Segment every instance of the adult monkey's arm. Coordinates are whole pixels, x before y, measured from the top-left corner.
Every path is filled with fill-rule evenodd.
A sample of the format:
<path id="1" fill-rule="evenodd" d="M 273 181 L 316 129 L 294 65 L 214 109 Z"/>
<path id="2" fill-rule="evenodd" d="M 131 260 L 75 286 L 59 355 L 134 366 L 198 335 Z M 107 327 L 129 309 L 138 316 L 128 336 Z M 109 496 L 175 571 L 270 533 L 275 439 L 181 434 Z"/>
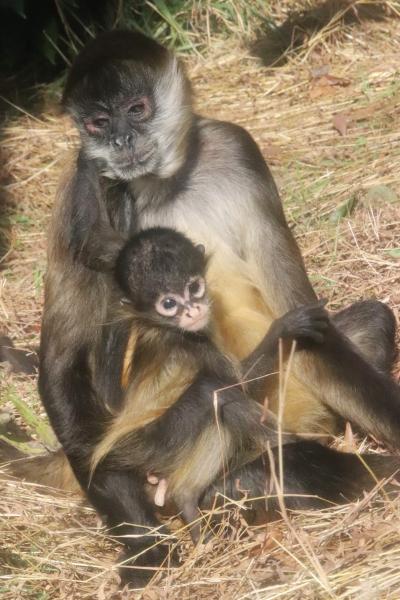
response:
<path id="1" fill-rule="evenodd" d="M 107 271 L 119 244 L 118 235 L 127 236 L 136 230 L 136 204 L 130 191 L 133 180 L 162 178 L 162 184 L 180 168 L 186 158 L 187 135 L 192 119 L 188 84 L 181 66 L 169 52 L 157 43 L 141 34 L 127 31 L 106 32 L 82 50 L 76 59 L 68 77 L 62 103 L 74 120 L 81 137 L 81 151 L 61 193 L 54 216 L 50 239 L 42 332 L 39 387 L 53 426 L 75 473 L 91 501 L 112 527 L 124 523 L 123 533 L 132 535 L 124 539 L 130 555 L 140 554 L 133 569 L 127 570 L 136 585 L 142 585 L 153 573 L 135 567 L 158 566 L 165 553 L 148 534 L 148 529 L 158 524 L 154 511 L 143 494 L 144 480 L 133 470 L 121 474 L 98 467 L 89 486 L 89 463 L 92 452 L 105 430 L 106 423 L 119 409 L 123 400 L 121 377 L 128 335 L 118 323 L 119 315 L 115 305 L 114 283 Z"/>
<path id="2" fill-rule="evenodd" d="M 334 318 L 331 324 L 329 344 L 321 346 L 317 353 L 311 352 L 297 354 L 294 369 L 294 376 L 319 396 L 321 402 L 338 414 L 395 447 L 400 446 L 400 394 L 398 386 L 392 382 L 388 374 L 378 373 L 374 367 L 376 359 L 369 349 L 373 338 L 377 354 L 393 353 L 394 337 L 393 315 L 389 309 L 377 303 L 361 303 L 353 307 L 351 320 L 342 320 L 340 332 L 336 330 Z M 273 313 L 278 315 L 300 304 L 315 302 L 315 293 L 308 279 L 299 249 L 285 220 L 277 191 L 267 168 L 263 169 L 257 156 L 258 149 L 254 144 L 254 163 L 258 164 L 257 175 L 261 180 L 259 189 L 265 191 L 266 202 L 260 194 L 257 205 L 258 215 L 253 230 L 247 229 L 245 240 L 246 256 L 255 271 L 259 273 L 260 288 L 264 291 L 264 299 Z M 389 338 L 385 338 L 385 330 L 390 330 Z M 382 403 L 382 394 L 386 399 Z"/>
<path id="3" fill-rule="evenodd" d="M 135 585 L 142 586 L 154 573 L 146 568 L 161 564 L 169 549 L 159 545 L 153 548 L 155 541 L 163 539 L 148 535 L 149 530 L 160 527 L 154 509 L 143 493 L 144 480 L 134 471 L 116 474 L 99 468 L 90 481 L 90 460 L 93 449 L 101 436 L 110 413 L 107 406 L 117 406 L 121 399 L 120 378 L 127 333 L 116 324 L 109 323 L 110 281 L 107 275 L 93 270 L 83 264 L 82 255 L 88 248 L 80 234 L 88 231 L 87 227 L 92 226 L 91 233 L 98 234 L 96 218 L 85 227 L 85 210 L 90 202 L 99 201 L 96 188 L 91 188 L 91 179 L 85 179 L 87 172 L 78 160 L 77 170 L 67 186 L 63 188 L 54 214 L 49 245 L 49 256 L 40 351 L 39 386 L 41 397 L 57 436 L 81 486 L 97 510 L 104 516 L 114 535 L 123 535 L 129 556 L 148 550 L 135 561 L 136 567 L 143 567 L 122 574 L 134 575 Z M 86 215 L 96 214 L 99 205 L 92 214 L 88 209 Z"/>
<path id="4" fill-rule="evenodd" d="M 82 148 L 76 160 L 76 171 L 67 185 L 64 194 L 70 199 L 65 202 L 65 214 L 71 225 L 70 229 L 64 237 L 67 251 L 75 263 L 80 263 L 91 269 L 102 272 L 110 271 L 115 263 L 115 259 L 124 242 L 124 237 L 111 226 L 110 219 L 107 209 L 106 200 L 105 181 L 101 177 L 94 161 L 87 158 Z"/>
<path id="5" fill-rule="evenodd" d="M 259 283 L 269 309 L 276 319 L 288 311 L 300 305 L 313 304 L 317 298 L 306 272 L 302 256 L 296 241 L 287 223 L 277 188 L 270 171 L 256 143 L 244 129 L 234 127 L 235 132 L 245 153 L 242 159 L 250 174 L 251 180 L 257 181 L 257 190 L 253 197 L 252 207 L 248 209 L 253 211 L 251 222 L 251 226 L 246 227 L 243 240 L 245 258 L 259 274 Z"/>

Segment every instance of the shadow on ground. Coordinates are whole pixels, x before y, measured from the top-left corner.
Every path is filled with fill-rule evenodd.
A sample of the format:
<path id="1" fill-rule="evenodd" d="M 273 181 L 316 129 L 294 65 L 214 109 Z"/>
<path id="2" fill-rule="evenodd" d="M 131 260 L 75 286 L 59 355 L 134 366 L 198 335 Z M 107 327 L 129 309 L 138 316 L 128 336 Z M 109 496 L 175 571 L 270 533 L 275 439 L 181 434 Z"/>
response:
<path id="1" fill-rule="evenodd" d="M 313 7 L 307 10 L 290 12 L 286 20 L 280 26 L 274 21 L 269 21 L 264 28 L 260 31 L 257 39 L 250 50 L 254 55 L 260 57 L 264 66 L 279 66 L 285 63 L 289 57 L 310 40 L 315 34 L 331 25 L 350 26 L 355 26 L 367 21 L 381 21 L 391 16 L 386 2 L 365 3 L 348 0 L 326 0 L 318 3 Z"/>
<path id="2" fill-rule="evenodd" d="M 10 248 L 11 242 L 10 206 L 8 202 L 7 193 L 5 187 L 8 183 L 9 177 L 6 166 L 7 164 L 7 160 L 0 146 L 0 273 L 5 267 L 6 258 Z M 0 140 L 1 138 L 1 128 L 0 130 Z"/>

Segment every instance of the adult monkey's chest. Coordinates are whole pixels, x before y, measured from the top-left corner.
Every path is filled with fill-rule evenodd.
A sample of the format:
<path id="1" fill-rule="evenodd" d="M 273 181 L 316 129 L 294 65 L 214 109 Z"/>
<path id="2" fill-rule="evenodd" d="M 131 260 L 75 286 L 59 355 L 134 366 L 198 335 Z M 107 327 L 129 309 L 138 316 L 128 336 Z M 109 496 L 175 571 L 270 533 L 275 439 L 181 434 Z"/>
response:
<path id="1" fill-rule="evenodd" d="M 276 316 L 271 309 L 269 300 L 274 291 L 262 277 L 261 272 L 251 254 L 251 247 L 246 250 L 241 241 L 244 237 L 245 228 L 251 226 L 247 213 L 253 209 L 251 193 L 244 188 L 236 190 L 236 194 L 228 190 L 219 190 L 207 179 L 207 189 L 197 189 L 193 186 L 190 193 L 174 198 L 169 202 L 141 203 L 138 197 L 137 225 L 139 229 L 157 226 L 174 228 L 188 236 L 193 242 L 203 243 L 210 258 L 207 276 L 208 285 L 213 302 L 212 311 L 215 318 L 215 342 L 221 350 L 239 359 L 247 357 L 262 339 Z M 284 423 L 289 431 L 320 431 L 320 402 L 297 378 L 291 376 L 287 389 L 284 413 Z M 277 388 L 268 393 L 269 408 L 277 413 L 279 402 Z"/>
<path id="2" fill-rule="evenodd" d="M 187 235 L 193 242 L 203 244 L 210 259 L 208 268 L 207 281 L 213 304 L 213 313 L 216 324 L 216 342 L 220 348 L 240 359 L 248 355 L 263 338 L 268 329 L 273 317 L 265 300 L 267 291 L 264 282 L 260 281 L 256 272 L 240 255 L 240 234 L 238 221 L 231 218 L 227 210 L 216 219 L 213 210 L 213 201 L 203 197 L 198 203 L 177 200 L 167 207 L 159 207 L 158 210 L 150 209 L 138 212 L 138 223 L 139 229 L 156 226 L 171 227 Z"/>

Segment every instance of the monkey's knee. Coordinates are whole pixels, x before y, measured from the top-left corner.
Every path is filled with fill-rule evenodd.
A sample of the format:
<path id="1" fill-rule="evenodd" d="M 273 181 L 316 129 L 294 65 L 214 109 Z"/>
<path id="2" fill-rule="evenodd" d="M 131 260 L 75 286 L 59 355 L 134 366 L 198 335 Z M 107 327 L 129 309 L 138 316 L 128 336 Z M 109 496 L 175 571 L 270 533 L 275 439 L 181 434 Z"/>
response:
<path id="1" fill-rule="evenodd" d="M 390 372 L 396 356 L 395 338 L 396 334 L 396 321 L 393 311 L 385 304 L 377 300 L 372 299 L 355 303 L 333 316 L 333 320 L 337 328 L 350 339 L 364 357 L 379 370 L 385 372 Z"/>

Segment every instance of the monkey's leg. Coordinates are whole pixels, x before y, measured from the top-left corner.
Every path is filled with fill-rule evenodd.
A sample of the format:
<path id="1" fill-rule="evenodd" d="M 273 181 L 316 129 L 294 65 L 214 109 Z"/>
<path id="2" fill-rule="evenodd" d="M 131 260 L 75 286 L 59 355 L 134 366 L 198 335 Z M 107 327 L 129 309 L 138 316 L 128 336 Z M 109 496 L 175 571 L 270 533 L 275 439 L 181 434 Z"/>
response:
<path id="1" fill-rule="evenodd" d="M 394 357 L 395 321 L 391 310 L 380 302 L 368 301 L 358 303 L 334 316 L 333 320 L 337 328 L 328 322 L 321 306 L 301 307 L 293 310 L 274 322 L 265 338 L 248 358 L 243 363 L 245 378 L 248 367 L 249 377 L 256 379 L 246 385 L 253 398 L 260 400 L 266 393 L 273 393 L 277 383 L 277 377 L 266 378 L 269 385 L 265 385 L 264 375 L 277 369 L 277 338 L 297 339 L 299 349 L 310 347 L 313 351 L 305 355 L 297 354 L 296 374 L 307 383 L 310 379 L 318 383 L 318 391 L 323 402 L 337 413 L 395 446 L 400 444 L 400 390 L 387 375 Z M 326 331 L 328 343 L 322 342 Z M 326 358 L 321 360 L 323 351 Z M 324 415 L 320 412 L 321 423 Z M 357 346 L 352 343 L 351 339 L 355 340 Z"/>
<path id="2" fill-rule="evenodd" d="M 127 546 L 127 558 L 131 558 L 135 568 L 124 568 L 122 575 L 126 581 L 131 581 L 133 586 L 141 587 L 146 584 L 168 554 L 168 550 L 158 543 L 163 539 L 158 535 L 149 535 L 149 531 L 159 526 L 155 513 L 155 507 L 149 503 L 144 490 L 145 477 L 139 477 L 132 468 L 122 472 L 97 468 L 90 482 L 89 471 L 90 458 L 97 440 L 102 431 L 103 423 L 102 405 L 92 389 L 86 354 L 78 351 L 69 364 L 62 355 L 55 358 L 50 353 L 42 358 L 39 383 L 41 395 L 52 424 L 79 483 L 93 505 L 106 520 L 115 536 L 129 536 L 120 540 Z"/>
<path id="3" fill-rule="evenodd" d="M 200 541 L 201 535 L 200 512 L 197 507 L 198 505 L 198 498 L 186 498 L 183 503 L 179 507 L 182 513 L 182 517 L 185 523 L 189 526 L 189 530 L 192 540 L 195 545 Z"/>
<path id="4" fill-rule="evenodd" d="M 353 343 L 332 324 L 325 333 L 325 341 L 321 344 L 316 344 L 311 352 L 302 358 L 302 364 L 306 365 L 308 377 L 312 376 L 312 380 L 318 383 L 318 389 L 323 402 L 334 411 L 353 423 L 391 445 L 398 448 L 400 444 L 400 387 L 387 375 L 378 370 L 364 358 Z"/>
<path id="5" fill-rule="evenodd" d="M 338 415 L 355 423 L 357 426 L 396 447 L 400 446 L 400 398 L 399 389 L 387 376 L 375 369 L 365 357 L 372 358 L 374 346 L 379 338 L 379 320 L 384 324 L 382 335 L 383 342 L 378 343 L 378 354 L 375 363 L 381 369 L 389 364 L 393 337 L 391 318 L 386 309 L 373 304 L 362 304 L 360 309 L 354 308 L 349 311 L 347 320 L 343 314 L 336 318 L 340 328 L 348 332 L 359 345 L 360 351 L 344 334 L 332 327 L 329 344 L 315 345 L 315 351 L 297 353 L 294 360 L 293 372 L 289 379 L 284 410 L 284 426 L 299 432 L 309 433 L 334 431 L 337 425 L 334 415 Z M 294 279 L 286 276 L 279 287 L 274 288 L 275 299 L 270 299 L 271 306 L 277 306 L 276 313 L 280 314 L 295 301 Z M 371 318 L 371 328 L 365 327 L 363 336 L 357 331 L 358 327 L 350 326 L 350 316 L 356 317 L 357 312 L 364 315 L 357 318 L 363 321 Z M 308 286 L 302 286 L 300 281 L 301 271 L 298 264 L 296 270 L 299 280 L 300 290 L 305 292 Z M 264 261 L 266 282 L 272 265 Z M 278 400 L 273 395 L 270 407 L 277 410 Z M 286 248 L 287 256 L 294 256 L 287 244 L 280 249 Z M 374 307 L 377 314 L 370 318 Z M 369 336 L 373 341 L 365 341 Z M 310 303 L 313 299 L 308 293 Z"/>
<path id="6" fill-rule="evenodd" d="M 179 464 L 181 454 L 187 457 L 196 445 L 206 436 L 210 425 L 214 428 L 215 422 L 214 394 L 217 386 L 223 387 L 226 382 L 212 377 L 203 376 L 194 380 L 179 398 L 161 415 L 156 419 L 143 427 L 128 434 L 121 440 L 106 454 L 101 457 L 103 467 L 117 470 L 135 468 L 148 474 L 157 473 L 164 474 L 168 484 L 168 490 L 171 482 L 171 475 L 176 469 L 171 466 Z M 229 397 L 234 396 L 237 405 L 241 405 L 243 394 L 239 386 L 230 392 Z M 206 459 L 211 450 L 204 441 L 202 450 Z M 218 398 L 218 409 L 224 404 L 225 396 L 223 392 Z M 219 469 L 219 462 L 216 458 L 212 468 Z M 211 476 L 207 473 L 203 468 L 206 478 Z M 205 466 L 200 463 L 200 468 Z"/>
<path id="7" fill-rule="evenodd" d="M 357 455 L 337 451 L 313 441 L 302 441 L 286 444 L 282 447 L 283 467 L 283 491 L 286 507 L 293 509 L 316 509 L 329 507 L 333 504 L 341 504 L 352 501 L 361 496 L 363 492 L 372 489 L 376 484 L 376 480 L 392 476 L 400 467 L 400 457 L 371 454 L 362 455 L 362 460 Z M 261 516 L 264 511 L 264 519 L 280 509 L 276 496 L 277 492 L 271 470 L 269 458 L 266 454 L 244 466 L 233 471 L 224 480 L 220 479 L 210 486 L 200 501 L 201 508 L 212 508 L 216 492 L 220 492 L 234 500 L 240 500 L 246 492 L 251 508 Z M 279 474 L 278 463 L 278 448 L 273 448 L 272 453 L 275 465 L 275 473 Z M 370 472 L 362 461 L 370 468 L 376 479 Z"/>
<path id="8" fill-rule="evenodd" d="M 375 300 L 368 300 L 355 303 L 332 316 L 332 320 L 338 329 L 350 339 L 367 361 L 374 365 L 380 371 L 390 374 L 396 355 L 395 337 L 396 333 L 396 321 L 393 312 L 387 305 Z"/>
<path id="9" fill-rule="evenodd" d="M 170 549 L 166 543 L 162 543 L 166 531 L 156 519 L 154 508 L 147 498 L 144 489 L 144 478 L 133 471 L 120 472 L 114 471 L 104 471 L 100 469 L 95 474 L 87 490 L 87 494 L 91 502 L 100 514 L 106 515 L 106 522 L 111 529 L 110 533 L 122 542 L 126 547 L 123 560 L 127 562 L 120 568 L 121 577 L 124 583 L 130 583 L 132 587 L 144 587 L 155 573 L 163 562 L 168 560 Z"/>
<path id="10" fill-rule="evenodd" d="M 337 425 L 335 414 L 354 421 L 360 427 L 396 446 L 400 444 L 399 400 L 396 388 L 385 379 L 377 380 L 376 373 L 367 361 L 354 358 L 356 346 L 348 342 L 352 348 L 350 366 L 344 364 L 348 353 L 348 346 L 340 359 L 340 350 L 333 351 L 333 344 L 329 356 L 325 350 L 323 359 L 321 354 L 300 352 L 296 354 L 292 373 L 289 379 L 284 409 L 284 427 L 303 432 L 334 431 Z M 307 276 L 299 250 L 281 214 L 271 208 L 269 202 L 260 206 L 258 228 L 249 229 L 248 249 L 248 259 L 257 279 L 264 284 L 262 292 L 265 303 L 272 314 L 279 316 L 298 305 L 315 302 L 316 298 Z M 277 411 L 278 397 L 272 397 L 269 404 L 272 409 Z M 362 382 L 372 379 L 375 383 L 373 388 Z M 343 340 L 338 347 L 343 349 Z"/>
<path id="11" fill-rule="evenodd" d="M 327 506 L 331 503 L 341 504 L 353 501 L 361 496 L 363 492 L 371 489 L 375 486 L 377 481 L 395 474 L 400 467 L 400 458 L 393 456 L 383 456 L 375 454 L 364 454 L 361 459 L 356 454 L 340 452 L 314 441 L 300 441 L 293 444 L 288 444 L 282 448 L 283 454 L 284 484 L 283 491 L 286 496 L 285 501 L 287 507 L 295 509 L 300 508 L 317 508 Z M 275 472 L 278 473 L 278 448 L 274 448 L 272 452 L 275 464 Z M 266 462 L 270 463 L 268 457 L 264 457 Z M 370 468 L 371 473 L 365 465 Z"/>
<path id="12" fill-rule="evenodd" d="M 278 384 L 278 376 L 265 377 L 278 371 L 279 365 L 279 340 L 281 339 L 283 343 L 284 359 L 288 356 L 294 341 L 298 342 L 296 349 L 301 349 L 315 343 L 321 343 L 324 338 L 324 333 L 328 326 L 328 315 L 320 302 L 300 307 L 292 310 L 273 322 L 264 338 L 251 354 L 241 362 L 241 368 L 247 391 L 252 398 L 259 402 L 264 400 L 266 393 L 270 393 Z"/>

